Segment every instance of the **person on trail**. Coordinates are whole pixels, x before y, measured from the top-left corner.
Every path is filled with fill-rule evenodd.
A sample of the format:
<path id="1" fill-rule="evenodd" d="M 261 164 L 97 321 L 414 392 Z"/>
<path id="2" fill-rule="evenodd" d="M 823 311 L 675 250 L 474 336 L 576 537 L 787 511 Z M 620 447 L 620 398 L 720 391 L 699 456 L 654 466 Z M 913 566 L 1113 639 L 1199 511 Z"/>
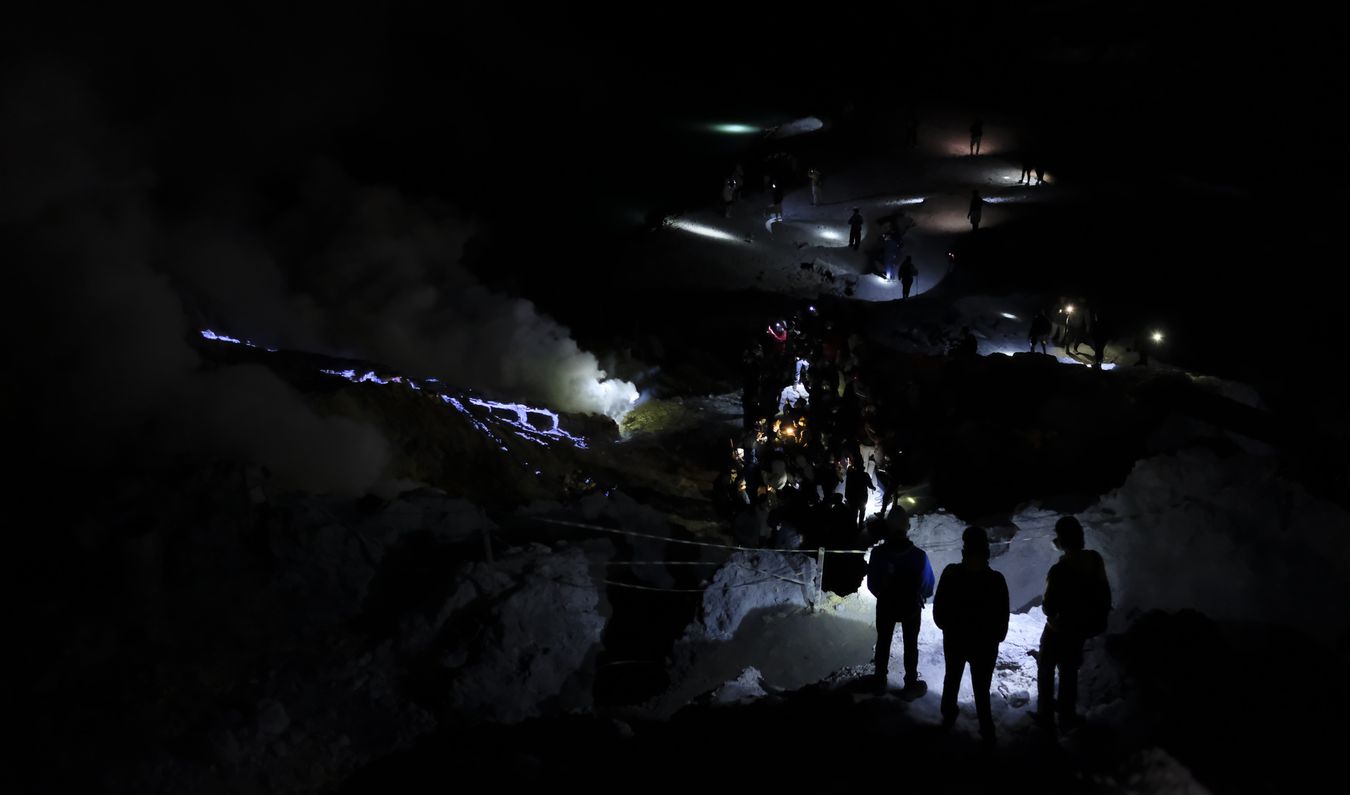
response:
<path id="1" fill-rule="evenodd" d="M 1024 152 L 1021 158 L 1021 172 L 1017 184 L 1021 185 L 1025 183 L 1028 187 L 1031 185 L 1033 167 L 1032 166 L 1032 158 L 1029 152 Z"/>
<path id="2" fill-rule="evenodd" d="M 983 124 L 982 120 L 977 118 L 972 124 L 970 128 L 970 151 L 971 155 L 979 155 L 981 141 L 983 133 Z"/>
<path id="3" fill-rule="evenodd" d="M 1051 323 L 1044 310 L 1038 310 L 1032 320 L 1029 333 L 1030 351 L 1034 353 L 1038 343 L 1040 344 L 1042 353 L 1046 353 L 1047 340 L 1051 332 Z"/>
<path id="4" fill-rule="evenodd" d="M 1081 301 L 1075 304 L 1067 304 L 1062 308 L 1064 328 L 1063 335 L 1063 346 L 1067 354 L 1077 355 L 1079 345 L 1088 340 L 1090 331 L 1089 308 L 1085 303 Z"/>
<path id="5" fill-rule="evenodd" d="M 897 485 L 897 469 L 895 459 L 887 452 L 887 444 L 883 442 L 878 449 L 879 458 L 875 461 L 875 478 L 877 487 L 882 493 L 880 516 L 883 521 L 894 500 L 894 495 Z"/>
<path id="6" fill-rule="evenodd" d="M 959 337 L 952 347 L 951 354 L 954 359 L 961 360 L 971 360 L 978 357 L 978 341 L 968 326 L 963 326 Z"/>
<path id="7" fill-rule="evenodd" d="M 1034 167 L 1036 182 L 1035 184 L 1039 186 L 1043 183 L 1044 169 L 1040 163 L 1037 163 Z"/>
<path id="8" fill-rule="evenodd" d="M 972 226 L 972 231 L 978 230 L 982 216 L 982 209 L 985 203 L 977 190 L 973 189 L 967 216 Z"/>
<path id="9" fill-rule="evenodd" d="M 863 526 L 866 508 L 871 492 L 875 487 L 873 480 L 866 470 L 861 455 L 850 455 L 849 460 L 850 464 L 845 477 L 845 499 L 854 516 L 855 523 L 859 528 Z"/>
<path id="10" fill-rule="evenodd" d="M 1095 310 L 1092 315 L 1090 337 L 1094 351 L 1092 368 L 1101 370 L 1106 348 L 1110 338 L 1109 329 Z"/>
<path id="11" fill-rule="evenodd" d="M 855 251 L 859 248 L 864 220 L 860 212 L 860 208 L 855 207 L 848 221 L 850 232 L 848 246 Z"/>
<path id="12" fill-rule="evenodd" d="M 983 528 L 972 526 L 963 531 L 962 562 L 949 564 L 942 572 L 933 605 L 933 621 L 943 632 L 943 649 L 946 667 L 941 704 L 942 727 L 950 730 L 958 716 L 957 697 L 965 667 L 969 664 L 981 737 L 988 744 L 994 741 L 995 733 L 990 704 L 990 690 L 1000 643 L 1006 638 L 1011 604 L 1005 576 L 989 567 L 990 545 L 987 533 Z"/>
<path id="13" fill-rule="evenodd" d="M 898 235 L 891 228 L 887 228 L 882 234 L 882 274 L 884 279 L 890 281 L 896 278 L 899 265 L 899 259 L 902 243 Z"/>
<path id="14" fill-rule="evenodd" d="M 821 204 L 821 194 L 823 179 L 822 173 L 817 168 L 812 168 L 806 173 L 810 182 L 811 198 L 812 207 Z"/>
<path id="15" fill-rule="evenodd" d="M 877 598 L 876 616 L 877 640 L 874 657 L 875 669 L 874 687 L 884 691 L 888 681 L 890 653 L 895 627 L 898 622 L 902 629 L 904 680 L 903 697 L 916 698 L 926 693 L 927 687 L 918 677 L 918 639 L 923 606 L 934 590 L 935 579 L 928 556 L 908 539 L 909 517 L 903 508 L 896 506 L 881 524 L 886 539 L 870 551 L 866 580 L 869 591 Z"/>
<path id="16" fill-rule="evenodd" d="M 1084 529 L 1074 516 L 1064 516 L 1056 522 L 1053 542 L 1064 554 L 1049 570 L 1042 606 L 1046 621 L 1038 654 L 1038 700 L 1036 720 L 1047 729 L 1054 726 L 1056 712 L 1062 729 L 1074 728 L 1083 721 L 1076 711 L 1078 678 L 1086 639 L 1104 631 L 1111 606 L 1111 593 L 1103 559 L 1099 553 L 1085 549 Z M 1056 671 L 1059 675 L 1058 695 L 1055 691 Z"/>
<path id="17" fill-rule="evenodd" d="M 724 218 L 731 218 L 731 208 L 736 196 L 736 184 L 734 178 L 730 178 L 726 180 L 722 189 L 722 198 L 724 206 Z"/>
<path id="18" fill-rule="evenodd" d="M 919 271 L 912 261 L 912 257 L 907 255 L 900 267 L 899 274 L 902 286 L 902 300 L 907 299 L 910 295 L 912 287 Z"/>

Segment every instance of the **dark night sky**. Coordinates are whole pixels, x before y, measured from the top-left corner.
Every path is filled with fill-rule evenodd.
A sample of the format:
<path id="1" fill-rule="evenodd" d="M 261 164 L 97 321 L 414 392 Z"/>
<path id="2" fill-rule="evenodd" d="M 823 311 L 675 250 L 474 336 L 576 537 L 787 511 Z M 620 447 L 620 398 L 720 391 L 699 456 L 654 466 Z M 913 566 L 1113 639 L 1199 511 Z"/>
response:
<path id="1" fill-rule="evenodd" d="M 1240 234 L 1188 226 L 1188 207 L 1144 208 L 1118 225 L 1121 236 L 1145 235 L 1181 264 L 1213 256 L 1221 265 L 1189 272 L 1173 266 L 1170 278 L 1198 280 L 1179 292 L 1191 299 L 1219 279 L 1235 294 L 1247 279 L 1302 310 L 1312 337 L 1326 337 L 1331 309 L 1322 262 L 1331 237 L 1345 155 L 1337 140 L 1344 66 L 1337 26 L 1326 19 L 1222 9 L 1222 13 L 1162 3 L 1039 3 L 983 9 L 943 2 L 883 11 L 859 5 L 810 14 L 681 5 L 542 9 L 479 3 L 380 5 L 358 10 L 279 4 L 234 4 L 151 13 L 108 8 L 76 13 L 46 6 L 8 24 L 3 76 L 11 87 L 33 73 L 61 76 L 26 99 L 57 120 L 54 129 L 84 136 L 91 125 L 114 131 L 117 144 L 95 156 L 147 181 L 154 213 L 164 223 L 228 215 L 242 225 L 275 229 L 308 188 L 315 167 L 337 168 L 358 184 L 388 185 L 406 196 L 434 199 L 473 219 L 486 244 L 484 258 L 503 286 L 528 292 L 530 269 L 554 271 L 572 264 L 518 253 L 550 250 L 552 242 L 608 236 L 613 218 L 595 209 L 630 196 L 682 196 L 702 190 L 703 171 L 726 168 L 709 154 L 688 150 L 676 131 L 683 121 L 759 113 L 832 115 L 850 100 L 865 114 L 909 98 L 1021 120 L 1046 140 L 1066 177 L 1085 185 L 1137 172 L 1140 185 L 1159 174 L 1176 174 L 1244 196 L 1232 217 Z M 5 179 L 10 198 L 39 191 L 50 172 L 28 165 Z M 1253 303 L 1243 313 L 1282 311 Z"/>

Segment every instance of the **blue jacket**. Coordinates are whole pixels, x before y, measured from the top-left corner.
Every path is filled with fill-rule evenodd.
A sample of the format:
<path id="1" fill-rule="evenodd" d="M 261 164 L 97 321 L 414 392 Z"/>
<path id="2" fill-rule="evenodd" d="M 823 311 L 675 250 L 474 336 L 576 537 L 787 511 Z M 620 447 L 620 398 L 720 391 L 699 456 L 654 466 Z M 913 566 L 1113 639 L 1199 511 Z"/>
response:
<path id="1" fill-rule="evenodd" d="M 935 577 L 927 554 L 907 539 L 883 542 L 871 551 L 868 567 L 867 584 L 869 589 L 877 598 L 880 606 L 898 611 L 921 610 L 927 599 L 934 595 Z"/>

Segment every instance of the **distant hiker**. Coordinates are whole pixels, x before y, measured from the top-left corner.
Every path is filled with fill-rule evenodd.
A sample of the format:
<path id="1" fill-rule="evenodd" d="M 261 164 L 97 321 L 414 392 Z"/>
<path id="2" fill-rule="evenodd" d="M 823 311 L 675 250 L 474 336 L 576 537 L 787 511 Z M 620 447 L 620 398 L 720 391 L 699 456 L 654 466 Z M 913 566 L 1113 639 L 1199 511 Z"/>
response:
<path id="1" fill-rule="evenodd" d="M 772 185 L 772 203 L 770 209 L 772 220 L 783 220 L 783 212 L 782 207 L 784 195 L 784 191 L 780 183 L 775 181 Z"/>
<path id="2" fill-rule="evenodd" d="M 902 244 L 899 237 L 892 228 L 888 228 L 882 234 L 882 243 L 883 277 L 888 281 L 896 279 L 899 262 L 899 257 Z"/>
<path id="3" fill-rule="evenodd" d="M 1135 366 L 1149 366 L 1150 347 L 1153 343 L 1153 338 L 1146 333 L 1145 329 L 1141 327 L 1137 332 L 1135 337 L 1134 346 L 1138 354 L 1138 359 Z"/>
<path id="4" fill-rule="evenodd" d="M 722 197 L 724 205 L 724 218 L 731 218 L 731 207 L 735 200 L 736 192 L 736 184 L 734 178 L 730 178 L 726 180 L 722 189 Z"/>
<path id="5" fill-rule="evenodd" d="M 876 486 L 882 493 L 880 516 L 883 520 L 893 503 L 894 495 L 897 484 L 897 472 L 894 458 L 887 453 L 884 444 L 878 451 L 880 457 L 875 463 L 875 474 Z"/>
<path id="6" fill-rule="evenodd" d="M 979 155 L 980 146 L 983 133 L 983 124 L 982 120 L 977 118 L 972 124 L 970 128 L 970 153 L 973 155 Z"/>
<path id="7" fill-rule="evenodd" d="M 1044 310 L 1038 310 L 1032 320 L 1029 333 L 1030 351 L 1034 353 L 1038 342 L 1041 347 L 1041 352 L 1046 354 L 1047 340 L 1051 332 L 1051 323 Z"/>
<path id="8" fill-rule="evenodd" d="M 1093 364 L 1093 369 L 1101 369 L 1104 358 L 1106 348 L 1109 342 L 1110 336 L 1108 327 L 1102 320 L 1099 314 L 1094 311 L 1091 322 L 1091 343 L 1094 349 Z"/>
<path id="9" fill-rule="evenodd" d="M 968 211 L 968 218 L 972 226 L 972 231 L 978 230 L 982 216 L 982 208 L 985 203 L 977 190 L 973 190 Z"/>
<path id="10" fill-rule="evenodd" d="M 906 121 L 903 142 L 904 146 L 909 147 L 917 147 L 918 141 L 918 126 L 919 122 L 917 110 L 911 107 L 906 110 Z"/>
<path id="11" fill-rule="evenodd" d="M 756 490 L 756 494 L 751 497 L 750 507 L 738 512 L 732 520 L 732 533 L 737 545 L 747 547 L 760 547 L 762 541 L 771 534 L 768 518 L 770 509 L 765 495 Z"/>
<path id="12" fill-rule="evenodd" d="M 900 267 L 899 274 L 902 286 L 902 299 L 907 299 L 910 295 L 912 287 L 919 271 L 912 261 L 912 257 L 907 255 Z"/>
<path id="13" fill-rule="evenodd" d="M 1021 158 L 1021 173 L 1017 184 L 1021 184 L 1025 183 L 1027 186 L 1031 186 L 1032 174 L 1033 169 L 1031 163 L 1031 158 L 1030 154 L 1024 152 Z"/>
<path id="14" fill-rule="evenodd" d="M 1038 659 L 1038 696 L 1037 719 L 1044 726 L 1053 727 L 1057 712 L 1061 728 L 1073 728 L 1082 722 L 1076 712 L 1078 675 L 1086 639 L 1105 631 L 1111 605 L 1111 593 L 1102 558 L 1098 552 L 1084 549 L 1084 529 L 1076 517 L 1064 516 L 1056 523 L 1053 544 L 1064 553 L 1049 570 L 1042 606 L 1047 622 L 1041 638 Z M 1058 696 L 1055 692 L 1056 669 L 1059 674 Z"/>
<path id="15" fill-rule="evenodd" d="M 740 199 L 745 195 L 746 177 L 745 171 L 743 166 L 739 161 L 735 165 L 731 178 L 734 182 L 734 199 Z"/>
<path id="16" fill-rule="evenodd" d="M 875 487 L 873 480 L 867 472 L 861 456 L 850 456 L 850 465 L 845 477 L 845 499 L 854 516 L 855 523 L 861 528 L 865 518 L 865 513 L 871 492 Z"/>
<path id="17" fill-rule="evenodd" d="M 867 572 L 867 587 L 877 599 L 876 617 L 877 639 L 874 658 L 876 677 L 874 681 L 879 690 L 887 686 L 891 645 L 896 624 L 902 627 L 904 677 L 904 695 L 915 698 L 926 692 L 926 686 L 918 677 L 918 638 L 923 606 L 934 590 L 934 575 L 927 555 L 908 539 L 909 517 L 905 511 L 897 505 L 881 525 L 886 539 L 871 550 Z"/>
<path id="18" fill-rule="evenodd" d="M 959 337 L 952 347 L 951 352 L 952 357 L 959 360 L 970 360 L 978 357 L 978 342 L 968 326 L 963 326 Z"/>
<path id="19" fill-rule="evenodd" d="M 1079 345 L 1083 342 L 1087 341 L 1090 328 L 1088 307 L 1082 302 L 1075 304 L 1067 304 L 1063 309 L 1064 321 L 1063 343 L 1066 353 L 1077 355 Z"/>
<path id="20" fill-rule="evenodd" d="M 862 229 L 864 220 L 860 212 L 860 208 L 855 207 L 848 221 L 850 229 L 850 233 L 848 245 L 852 249 L 856 251 L 859 247 L 862 235 Z"/>
<path id="21" fill-rule="evenodd" d="M 969 664 L 981 737 L 987 743 L 993 743 L 995 734 L 990 703 L 990 690 L 1000 643 L 1005 639 L 1008 629 L 1010 606 L 1008 586 L 1002 574 L 989 568 L 990 546 L 986 530 L 972 526 L 963 531 L 962 562 L 949 564 L 942 572 L 933 606 L 934 623 L 943 631 L 943 648 L 946 666 L 941 704 L 942 726 L 949 730 L 958 717 L 957 697 L 965 667 Z"/>
<path id="22" fill-rule="evenodd" d="M 822 173 L 816 168 L 812 168 L 806 173 L 810 182 L 811 196 L 811 202 L 812 206 L 816 206 L 821 203 L 821 193 L 823 177 Z"/>
<path id="23" fill-rule="evenodd" d="M 773 357 L 773 363 L 778 363 L 786 354 L 786 347 L 788 335 L 786 323 L 780 319 L 769 324 L 766 332 L 770 338 L 768 342 L 767 350 Z"/>

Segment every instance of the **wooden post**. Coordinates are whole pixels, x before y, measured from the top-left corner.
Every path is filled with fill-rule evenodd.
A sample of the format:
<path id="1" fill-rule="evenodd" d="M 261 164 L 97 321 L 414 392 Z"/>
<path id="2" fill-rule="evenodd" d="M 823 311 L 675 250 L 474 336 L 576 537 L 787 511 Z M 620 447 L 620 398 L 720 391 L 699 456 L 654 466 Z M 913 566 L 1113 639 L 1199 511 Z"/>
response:
<path id="1" fill-rule="evenodd" d="M 817 569 L 815 577 L 815 604 L 819 604 L 823 598 L 823 570 L 825 558 L 825 547 L 819 547 L 817 557 Z"/>

